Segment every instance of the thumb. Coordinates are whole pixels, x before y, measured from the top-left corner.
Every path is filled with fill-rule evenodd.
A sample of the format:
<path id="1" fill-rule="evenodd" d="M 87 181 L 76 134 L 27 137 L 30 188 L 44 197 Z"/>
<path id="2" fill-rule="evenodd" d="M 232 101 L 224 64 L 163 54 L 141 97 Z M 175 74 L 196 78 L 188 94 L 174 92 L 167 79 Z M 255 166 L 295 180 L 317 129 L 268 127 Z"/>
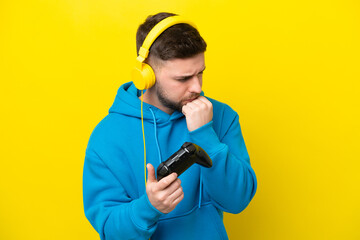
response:
<path id="1" fill-rule="evenodd" d="M 152 164 L 148 163 L 150 164 L 147 164 L 148 176 L 148 180 L 146 181 L 151 182 L 155 182 L 157 181 L 155 175 L 155 170 Z"/>

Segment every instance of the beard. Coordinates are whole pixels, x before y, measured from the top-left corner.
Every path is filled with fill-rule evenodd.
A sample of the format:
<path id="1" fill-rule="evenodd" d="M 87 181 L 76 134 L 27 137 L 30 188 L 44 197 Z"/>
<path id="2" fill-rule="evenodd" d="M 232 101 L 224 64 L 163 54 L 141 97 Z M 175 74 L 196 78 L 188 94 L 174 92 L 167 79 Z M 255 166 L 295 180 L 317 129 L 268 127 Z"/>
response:
<path id="1" fill-rule="evenodd" d="M 199 94 L 191 94 L 189 97 L 182 99 L 178 102 L 173 101 L 168 98 L 168 95 L 163 89 L 160 85 L 157 85 L 156 92 L 159 100 L 162 105 L 170 109 L 175 111 L 182 112 L 182 108 L 185 104 L 184 102 L 187 100 L 193 99 L 198 97 L 201 95 Z"/>

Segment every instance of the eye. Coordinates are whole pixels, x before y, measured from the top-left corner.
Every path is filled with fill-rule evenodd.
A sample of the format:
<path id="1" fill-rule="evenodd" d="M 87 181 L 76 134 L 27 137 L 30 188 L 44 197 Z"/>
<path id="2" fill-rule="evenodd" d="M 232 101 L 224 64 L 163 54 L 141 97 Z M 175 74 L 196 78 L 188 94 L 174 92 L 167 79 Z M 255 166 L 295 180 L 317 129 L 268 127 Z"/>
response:
<path id="1" fill-rule="evenodd" d="M 187 76 L 189 77 L 185 77 L 176 79 L 177 81 L 184 82 L 192 78 L 190 77 L 192 76 Z"/>

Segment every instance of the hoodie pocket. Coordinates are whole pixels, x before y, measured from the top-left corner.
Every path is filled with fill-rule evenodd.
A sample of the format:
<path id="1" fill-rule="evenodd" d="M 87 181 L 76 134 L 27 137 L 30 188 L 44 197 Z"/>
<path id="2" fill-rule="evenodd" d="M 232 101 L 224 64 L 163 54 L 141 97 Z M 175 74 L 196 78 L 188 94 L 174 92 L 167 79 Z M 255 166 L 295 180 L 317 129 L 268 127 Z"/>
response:
<path id="1" fill-rule="evenodd" d="M 155 232 L 151 238 L 153 240 L 163 240 L 167 239 L 176 240 L 199 240 L 203 239 L 210 240 L 224 240 L 228 239 L 224 225 L 221 217 L 214 206 L 210 204 L 201 206 L 201 208 L 195 208 L 189 213 L 185 215 L 170 217 L 172 218 L 164 218 L 159 220 L 157 228 Z"/>
<path id="2" fill-rule="evenodd" d="M 207 213 L 209 216 L 209 220 L 213 221 L 213 225 L 217 228 L 217 232 L 219 233 L 219 239 L 226 240 L 228 240 L 228 238 L 225 227 L 223 221 L 222 217 L 217 210 L 213 205 L 209 205 Z"/>

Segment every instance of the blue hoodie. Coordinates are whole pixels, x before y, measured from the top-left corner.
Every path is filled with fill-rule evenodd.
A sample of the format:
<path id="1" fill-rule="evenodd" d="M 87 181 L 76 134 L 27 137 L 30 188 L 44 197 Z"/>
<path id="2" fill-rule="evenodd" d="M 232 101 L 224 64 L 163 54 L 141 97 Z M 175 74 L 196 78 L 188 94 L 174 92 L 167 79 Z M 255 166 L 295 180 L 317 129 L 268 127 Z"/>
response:
<path id="1" fill-rule="evenodd" d="M 184 142 L 191 142 L 197 144 L 205 150 L 213 161 L 213 165 L 210 169 L 202 167 L 197 164 L 193 165 L 179 177 L 182 183 L 184 198 L 173 211 L 167 214 L 162 213 L 152 206 L 146 194 L 145 186 L 143 140 L 141 122 L 141 102 L 138 98 L 140 93 L 131 82 L 123 85 L 119 88 L 117 95 L 108 115 L 98 124 L 92 133 L 86 151 L 83 176 L 83 194 L 85 214 L 89 221 L 99 234 L 102 240 L 148 239 L 157 240 L 170 239 L 174 240 L 195 239 L 228 239 L 223 222 L 223 211 L 231 213 L 239 213 L 247 206 L 255 194 L 257 186 L 256 176 L 250 165 L 249 158 L 241 132 L 238 115 L 229 106 L 209 98 L 213 106 L 213 120 L 207 124 L 191 132 L 187 128 L 185 116 L 181 113 L 176 111 L 170 115 L 149 104 L 144 103 L 144 125 L 145 131 L 147 163 L 151 163 L 155 168 L 178 150 Z"/>

